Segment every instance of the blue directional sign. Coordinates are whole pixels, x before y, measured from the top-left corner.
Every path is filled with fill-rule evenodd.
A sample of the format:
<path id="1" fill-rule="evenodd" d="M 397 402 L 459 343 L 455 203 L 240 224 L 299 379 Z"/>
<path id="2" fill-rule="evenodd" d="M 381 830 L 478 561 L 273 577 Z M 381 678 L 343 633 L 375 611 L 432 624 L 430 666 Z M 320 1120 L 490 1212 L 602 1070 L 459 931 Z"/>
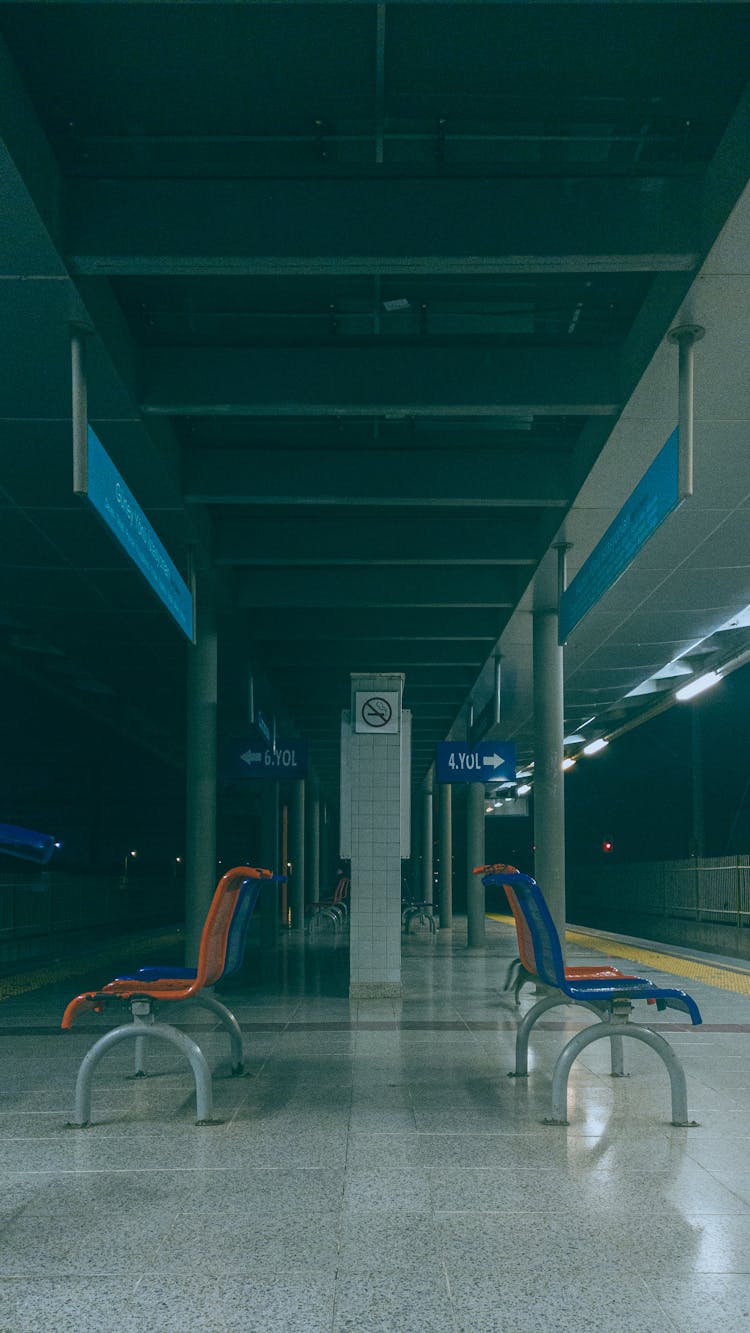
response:
<path id="1" fill-rule="evenodd" d="M 516 782 L 516 744 L 499 741 L 483 741 L 472 747 L 467 744 L 448 742 L 438 742 L 436 749 L 436 781 L 443 783 L 487 783 L 494 780 Z"/>
<path id="2" fill-rule="evenodd" d="M 148 520 L 90 425 L 88 431 L 88 464 L 86 496 L 122 547 L 190 641 L 194 639 L 193 602 L 192 593 Z"/>
<path id="3" fill-rule="evenodd" d="M 300 779 L 307 775 L 308 765 L 308 744 L 306 740 L 295 739 L 289 740 L 279 739 L 274 747 L 251 743 L 239 753 L 227 767 L 227 775 L 235 779 L 248 778 L 273 779 L 285 778 Z"/>
<path id="4" fill-rule="evenodd" d="M 576 626 L 625 571 L 647 540 L 679 502 L 679 434 L 676 428 L 618 514 L 560 599 L 559 620 L 559 643 L 563 644 Z"/>

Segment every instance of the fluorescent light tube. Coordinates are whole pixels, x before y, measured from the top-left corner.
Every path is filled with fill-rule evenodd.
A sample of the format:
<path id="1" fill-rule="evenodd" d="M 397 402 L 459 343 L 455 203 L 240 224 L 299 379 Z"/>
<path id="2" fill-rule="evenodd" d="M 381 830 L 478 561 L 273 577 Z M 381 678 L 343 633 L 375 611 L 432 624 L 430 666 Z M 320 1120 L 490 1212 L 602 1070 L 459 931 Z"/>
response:
<path id="1" fill-rule="evenodd" d="M 686 701 L 698 695 L 718 683 L 723 678 L 717 671 L 710 671 L 693 680 L 684 686 L 675 693 L 675 698 L 680 701 Z"/>

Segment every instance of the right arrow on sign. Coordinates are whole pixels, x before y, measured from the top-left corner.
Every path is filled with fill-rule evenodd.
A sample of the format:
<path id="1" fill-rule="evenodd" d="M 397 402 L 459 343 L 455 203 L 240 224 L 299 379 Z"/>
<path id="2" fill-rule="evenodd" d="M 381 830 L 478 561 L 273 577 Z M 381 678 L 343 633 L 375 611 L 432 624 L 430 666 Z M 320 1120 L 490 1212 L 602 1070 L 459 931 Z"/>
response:
<path id="1" fill-rule="evenodd" d="M 483 766 L 492 766 L 494 770 L 499 766 L 503 765 L 505 761 L 502 757 L 495 753 L 488 756 L 483 756 L 482 760 Z"/>

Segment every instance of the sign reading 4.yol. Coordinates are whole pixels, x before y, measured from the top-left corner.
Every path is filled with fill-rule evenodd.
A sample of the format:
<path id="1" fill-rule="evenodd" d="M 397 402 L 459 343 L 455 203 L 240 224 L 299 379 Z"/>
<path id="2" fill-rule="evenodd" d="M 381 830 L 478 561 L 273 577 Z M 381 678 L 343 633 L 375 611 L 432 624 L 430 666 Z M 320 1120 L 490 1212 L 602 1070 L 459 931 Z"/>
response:
<path id="1" fill-rule="evenodd" d="M 486 783 L 494 780 L 514 782 L 516 777 L 516 745 L 508 742 L 494 741 L 483 741 L 472 747 L 466 743 L 442 742 L 437 743 L 436 768 L 437 781 L 443 783 Z"/>

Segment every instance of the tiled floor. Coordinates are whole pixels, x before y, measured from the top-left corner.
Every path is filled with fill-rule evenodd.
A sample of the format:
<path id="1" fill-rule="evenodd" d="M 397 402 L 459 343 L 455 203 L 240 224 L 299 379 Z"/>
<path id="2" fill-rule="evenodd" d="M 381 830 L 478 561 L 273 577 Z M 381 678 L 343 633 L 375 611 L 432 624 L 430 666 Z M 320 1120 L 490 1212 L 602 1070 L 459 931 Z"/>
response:
<path id="1" fill-rule="evenodd" d="M 565 1040 L 564 1011 L 554 1011 L 533 1035 L 531 1078 L 510 1080 L 516 1012 L 500 988 L 514 945 L 508 927 L 488 922 L 488 950 L 468 955 L 461 921 L 452 941 L 415 933 L 405 944 L 403 1000 L 348 1004 L 345 950 L 284 940 L 277 960 L 224 995 L 244 1025 L 249 1076 L 229 1080 L 227 1044 L 202 1011 L 195 1012 L 194 1033 L 216 1069 L 215 1105 L 225 1124 L 196 1129 L 190 1071 L 171 1048 L 154 1043 L 146 1056 L 154 1077 L 128 1080 L 132 1048 L 120 1046 L 105 1057 L 95 1080 L 93 1128 L 68 1129 L 76 1067 L 101 1019 L 65 1036 L 56 1029 L 71 984 L 8 999 L 0 1007 L 0 1333 L 130 1333 L 206 1330 L 212 1333 L 566 1333 L 570 1330 L 706 1333 L 750 1327 L 750 999 L 702 984 L 687 984 L 702 1008 L 707 1028 L 690 1030 L 675 1011 L 655 1016 L 685 1063 L 693 1130 L 670 1127 L 668 1075 L 654 1053 L 639 1043 L 626 1043 L 627 1080 L 609 1079 L 606 1042 L 586 1049 L 570 1076 L 569 1128 L 546 1126 L 553 1057 Z M 576 946 L 568 961 L 603 961 Z M 577 1010 L 566 1031 L 590 1020 Z"/>

